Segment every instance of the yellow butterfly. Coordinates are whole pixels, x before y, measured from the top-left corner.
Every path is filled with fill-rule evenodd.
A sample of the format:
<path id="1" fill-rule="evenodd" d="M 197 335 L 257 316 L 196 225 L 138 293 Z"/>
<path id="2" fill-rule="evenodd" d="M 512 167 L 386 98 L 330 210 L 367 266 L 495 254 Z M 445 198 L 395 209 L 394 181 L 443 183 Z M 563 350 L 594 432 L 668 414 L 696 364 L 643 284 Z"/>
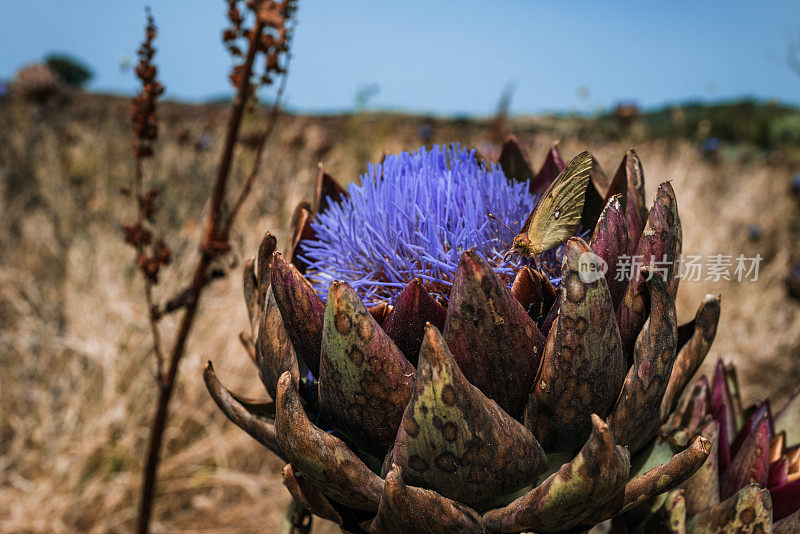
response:
<path id="1" fill-rule="evenodd" d="M 532 213 L 528 217 L 519 234 L 513 239 L 511 252 L 517 252 L 532 257 L 564 243 L 575 234 L 580 224 L 585 200 L 585 196 L 590 177 L 592 158 L 589 152 L 583 152 L 574 158 L 558 176 L 545 192 Z"/>

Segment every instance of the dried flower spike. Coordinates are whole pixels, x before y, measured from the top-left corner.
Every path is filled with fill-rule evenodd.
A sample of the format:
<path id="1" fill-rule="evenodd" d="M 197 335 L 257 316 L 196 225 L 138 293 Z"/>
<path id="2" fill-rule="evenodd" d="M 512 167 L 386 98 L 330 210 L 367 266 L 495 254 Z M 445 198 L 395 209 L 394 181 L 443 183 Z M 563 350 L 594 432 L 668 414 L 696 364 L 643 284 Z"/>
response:
<path id="1" fill-rule="evenodd" d="M 130 114 L 134 129 L 133 152 L 134 157 L 138 159 L 151 157 L 153 152 L 153 142 L 158 138 L 158 129 L 156 117 L 156 102 L 165 89 L 156 78 L 157 68 L 153 62 L 156 49 L 152 46 L 157 33 L 153 16 L 148 9 L 147 16 L 146 36 L 137 53 L 139 60 L 135 70 L 137 78 L 142 82 L 142 90 L 132 101 Z"/>

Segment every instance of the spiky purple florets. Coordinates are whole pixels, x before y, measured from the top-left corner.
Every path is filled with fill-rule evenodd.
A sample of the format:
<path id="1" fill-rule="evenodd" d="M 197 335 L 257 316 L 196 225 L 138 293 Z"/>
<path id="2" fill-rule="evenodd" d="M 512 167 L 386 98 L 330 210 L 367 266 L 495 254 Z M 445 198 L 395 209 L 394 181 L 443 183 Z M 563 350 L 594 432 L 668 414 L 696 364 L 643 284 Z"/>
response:
<path id="1" fill-rule="evenodd" d="M 449 147 L 440 146 L 387 156 L 383 164 L 369 165 L 367 173 L 361 176 L 361 185 L 351 184 L 348 188 L 348 197 L 319 214 L 312 226 L 317 238 L 302 242 L 301 258 L 309 264 L 307 275 L 324 300 L 332 280 L 348 282 L 368 305 L 383 301 L 391 302 L 412 279 L 419 278 L 431 294 L 443 302 L 447 300 L 459 257 L 466 250 L 473 249 L 495 266 L 498 273 L 510 282 L 515 268 L 501 260 L 514 236 L 536 203 L 536 198 L 528 192 L 528 183 L 509 181 L 497 165 L 486 166 L 478 161 L 473 151 L 454 145 Z M 514 230 L 508 229 L 490 218 L 490 213 Z"/>

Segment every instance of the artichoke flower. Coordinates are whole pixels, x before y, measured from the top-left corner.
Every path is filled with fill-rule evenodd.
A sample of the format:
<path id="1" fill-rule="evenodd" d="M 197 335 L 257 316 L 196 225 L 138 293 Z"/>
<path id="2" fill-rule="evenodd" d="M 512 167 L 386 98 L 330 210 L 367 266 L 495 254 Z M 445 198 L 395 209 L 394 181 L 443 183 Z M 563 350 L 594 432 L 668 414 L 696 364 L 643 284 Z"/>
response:
<path id="1" fill-rule="evenodd" d="M 653 456 L 668 454 L 689 436 L 700 433 L 712 441 L 712 453 L 699 471 L 677 489 L 657 501 L 648 504 L 649 512 L 645 521 L 636 527 L 645 533 L 660 528 L 668 532 L 770 532 L 785 534 L 800 532 L 800 390 L 796 391 L 785 404 L 773 413 L 768 400 L 743 410 L 735 367 L 718 360 L 711 382 L 703 375 L 687 390 L 662 430 L 663 436 L 651 449 Z M 634 522 L 641 517 L 631 513 Z"/>
<path id="2" fill-rule="evenodd" d="M 458 146 L 388 156 L 346 191 L 320 167 L 314 204 L 302 203 L 293 216 L 294 231 L 285 257 L 276 252 L 276 238 L 265 234 L 256 258 L 245 264 L 244 290 L 253 336 L 242 335 L 273 404 L 246 400 L 222 387 L 209 361 L 204 373 L 207 387 L 221 410 L 245 431 L 288 463 L 282 474 L 296 506 L 354 532 L 560 532 L 584 529 L 627 511 L 689 480 L 711 454 L 711 441 L 698 435 L 655 462 L 651 452 L 655 437 L 707 353 L 716 332 L 720 301 L 707 297 L 691 323 L 678 327 L 674 307 L 682 232 L 674 192 L 667 181 L 659 186 L 649 213 L 645 206 L 643 170 L 633 149 L 610 180 L 594 160 L 578 234 L 532 263 L 504 257 L 515 232 L 565 165 L 554 145 L 540 171 L 534 173 L 522 148 L 512 136 L 503 146 L 498 165 Z M 613 267 L 625 255 L 641 258 L 626 280 Z M 588 277 L 584 269 L 587 259 L 613 268 Z"/>

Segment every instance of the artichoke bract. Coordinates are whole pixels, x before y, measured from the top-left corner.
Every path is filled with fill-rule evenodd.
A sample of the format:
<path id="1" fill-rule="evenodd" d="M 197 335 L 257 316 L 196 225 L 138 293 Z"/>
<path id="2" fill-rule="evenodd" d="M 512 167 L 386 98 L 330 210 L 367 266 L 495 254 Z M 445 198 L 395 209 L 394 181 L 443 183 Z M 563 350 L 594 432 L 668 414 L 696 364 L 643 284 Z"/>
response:
<path id="1" fill-rule="evenodd" d="M 712 453 L 698 472 L 662 500 L 648 504 L 652 513 L 636 528 L 651 531 L 657 528 L 669 532 L 678 532 L 677 525 L 684 525 L 689 532 L 772 532 L 785 534 L 800 532 L 800 390 L 796 391 L 785 404 L 773 413 L 768 399 L 743 410 L 735 367 L 718 360 L 712 380 L 702 376 L 685 392 L 678 406 L 662 429 L 663 438 L 651 448 L 653 455 L 668 454 L 690 436 L 701 433 L 712 441 Z M 642 516 L 631 514 L 634 523 Z"/>
<path id="2" fill-rule="evenodd" d="M 248 401 L 222 387 L 209 363 L 204 372 L 208 389 L 222 411 L 235 423 L 287 462 L 283 479 L 297 506 L 353 532 L 560 532 L 589 527 L 630 510 L 688 481 L 712 453 L 712 430 L 692 434 L 665 454 L 656 436 L 712 345 L 719 316 L 719 300 L 708 296 L 689 325 L 677 326 L 675 306 L 682 232 L 674 193 L 668 181 L 659 186 L 650 211 L 645 208 L 643 167 L 632 149 L 610 179 L 594 160 L 578 234 L 534 262 L 505 256 L 515 231 L 565 165 L 556 146 L 552 146 L 540 171 L 534 172 L 522 147 L 512 136 L 503 147 L 499 163 L 489 162 L 474 151 L 455 146 L 390 156 L 346 190 L 320 167 L 315 201 L 298 206 L 287 255 L 276 253 L 276 239 L 267 233 L 256 257 L 245 264 L 244 289 L 252 335 L 242 335 L 273 404 Z M 614 269 L 622 256 L 638 257 L 632 272 L 621 275 Z M 586 262 L 610 268 L 586 271 Z"/>

